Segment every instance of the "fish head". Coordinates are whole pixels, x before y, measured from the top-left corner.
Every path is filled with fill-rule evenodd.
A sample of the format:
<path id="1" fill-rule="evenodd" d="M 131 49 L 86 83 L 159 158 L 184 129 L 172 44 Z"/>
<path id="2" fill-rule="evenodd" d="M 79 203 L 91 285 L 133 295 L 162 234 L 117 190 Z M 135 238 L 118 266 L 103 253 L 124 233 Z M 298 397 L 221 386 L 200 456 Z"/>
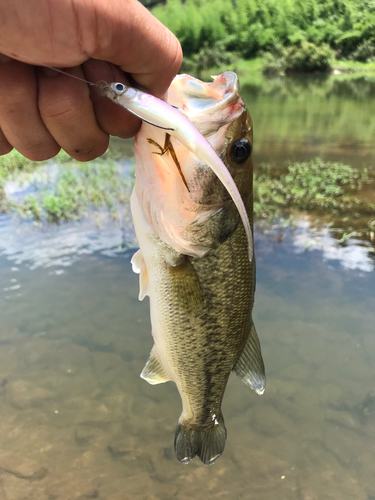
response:
<path id="1" fill-rule="evenodd" d="M 160 238 L 179 252 L 194 257 L 202 257 L 210 250 L 219 246 L 235 229 L 240 222 L 240 216 L 226 188 L 208 165 L 174 137 L 173 134 L 144 122 L 135 140 L 136 172 L 136 182 L 135 189 L 143 211 L 151 227 Z M 214 78 L 213 82 L 206 83 L 187 75 L 178 75 L 173 81 L 168 91 L 167 102 L 181 113 L 181 120 L 188 118 L 196 128 L 207 140 L 229 171 L 240 193 L 248 213 L 252 215 L 252 121 L 240 94 L 237 75 L 232 72 L 226 72 Z"/>

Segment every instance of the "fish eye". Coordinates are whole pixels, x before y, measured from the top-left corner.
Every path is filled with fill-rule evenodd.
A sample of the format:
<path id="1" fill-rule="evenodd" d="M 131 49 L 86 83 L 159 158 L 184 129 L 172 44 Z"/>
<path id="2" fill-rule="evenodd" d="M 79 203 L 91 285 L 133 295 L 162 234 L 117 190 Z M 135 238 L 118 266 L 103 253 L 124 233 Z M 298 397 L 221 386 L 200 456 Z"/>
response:
<path id="1" fill-rule="evenodd" d="M 125 85 L 121 83 L 116 83 L 115 86 L 115 90 L 119 93 L 123 93 L 125 90 Z"/>
<path id="2" fill-rule="evenodd" d="M 250 156 L 252 151 L 252 146 L 247 138 L 243 138 L 233 143 L 231 147 L 229 156 L 232 161 L 237 164 L 241 164 L 245 163 Z"/>

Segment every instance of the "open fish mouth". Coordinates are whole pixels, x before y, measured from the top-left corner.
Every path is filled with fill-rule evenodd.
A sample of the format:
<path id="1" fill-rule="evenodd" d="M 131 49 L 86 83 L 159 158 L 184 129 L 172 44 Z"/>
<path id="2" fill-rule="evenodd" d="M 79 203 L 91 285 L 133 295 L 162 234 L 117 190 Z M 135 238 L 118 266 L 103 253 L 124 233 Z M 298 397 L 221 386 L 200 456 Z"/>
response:
<path id="1" fill-rule="evenodd" d="M 177 75 L 168 91 L 167 98 L 167 102 L 173 106 L 178 107 L 193 123 L 200 132 L 206 137 L 213 134 L 222 127 L 235 119 L 243 112 L 245 105 L 240 96 L 238 78 L 236 73 L 228 71 L 218 76 L 213 76 L 213 82 L 203 82 L 189 75 Z"/>

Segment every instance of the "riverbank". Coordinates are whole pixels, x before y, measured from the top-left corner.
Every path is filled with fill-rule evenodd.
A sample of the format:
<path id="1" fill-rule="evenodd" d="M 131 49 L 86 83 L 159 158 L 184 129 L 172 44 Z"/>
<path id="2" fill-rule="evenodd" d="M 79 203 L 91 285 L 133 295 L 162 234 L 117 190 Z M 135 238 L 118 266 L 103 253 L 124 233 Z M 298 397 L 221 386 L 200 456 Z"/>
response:
<path id="1" fill-rule="evenodd" d="M 119 152 L 116 146 L 116 141 L 112 141 L 112 145 L 104 155 L 96 160 L 85 163 L 74 160 L 63 151 L 51 160 L 43 162 L 33 162 L 26 159 L 16 151 L 12 151 L 7 155 L 0 158 L 0 212 L 16 214 L 23 219 L 28 219 L 37 223 L 45 222 L 58 224 L 63 221 L 76 220 L 84 217 L 89 209 L 98 210 L 103 207 L 108 210 L 113 217 L 117 218 L 117 204 L 128 204 L 132 183 L 132 178 L 134 170 L 134 162 L 131 158 L 132 150 L 126 151 L 127 144 L 132 148 L 131 141 L 124 141 L 125 150 Z"/>
<path id="2" fill-rule="evenodd" d="M 254 175 L 254 217 L 265 228 L 281 220 L 283 225 L 293 225 L 294 216 L 298 213 L 310 214 L 314 223 L 330 227 L 342 243 L 352 236 L 375 243 L 375 193 L 370 202 L 363 194 L 370 190 L 375 191 L 375 170 L 366 168 L 361 171 L 343 163 L 326 162 L 317 157 L 309 162 L 299 162 L 282 165 L 259 164 Z M 4 171 L 4 163 L 13 164 L 13 170 L 2 178 L 3 187 L 0 193 L 0 212 L 17 214 L 21 218 L 37 223 L 59 223 L 83 218 L 104 208 L 112 218 L 117 219 L 120 205 L 128 205 L 131 191 L 134 181 L 134 163 L 128 159 L 115 161 L 109 152 L 105 158 L 83 164 L 71 159 L 62 153 L 53 160 L 39 165 L 34 162 L 25 163 L 17 152 L 8 154 L 7 162 L 0 158 L 0 171 Z"/>
<path id="3" fill-rule="evenodd" d="M 198 71 L 200 78 L 209 81 L 211 75 L 218 74 L 229 70 L 237 73 L 242 84 L 250 83 L 260 85 L 271 78 L 263 74 L 263 70 L 265 63 L 264 58 L 258 57 L 250 60 L 236 59 L 228 64 L 223 64 L 214 66 Z M 310 77 L 325 77 L 332 76 L 337 77 L 341 76 L 346 79 L 351 78 L 357 78 L 361 76 L 371 77 L 375 80 L 375 61 L 366 63 L 357 61 L 345 60 L 333 60 L 332 72 L 324 73 L 317 72 L 312 74 L 300 72 L 294 75 L 307 78 Z M 281 70 L 277 76 L 284 77 L 286 76 Z"/>

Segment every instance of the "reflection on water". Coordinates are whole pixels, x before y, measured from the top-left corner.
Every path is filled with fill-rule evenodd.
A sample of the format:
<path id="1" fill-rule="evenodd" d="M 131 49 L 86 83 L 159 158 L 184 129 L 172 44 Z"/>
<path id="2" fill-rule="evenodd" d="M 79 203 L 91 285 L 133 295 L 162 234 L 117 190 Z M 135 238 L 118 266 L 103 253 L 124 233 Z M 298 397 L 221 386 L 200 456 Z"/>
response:
<path id="1" fill-rule="evenodd" d="M 261 85 L 250 84 L 245 81 L 242 86 L 242 94 L 250 110 L 254 123 L 255 151 L 258 161 L 269 161 L 278 163 L 282 161 L 304 161 L 318 155 L 326 160 L 339 161 L 361 167 L 375 164 L 375 119 L 373 111 L 375 107 L 375 76 L 349 78 L 333 77 L 321 77 L 279 78 L 262 81 Z"/>
<path id="2" fill-rule="evenodd" d="M 77 223 L 37 227 L 0 216 L 0 500 L 167 500 L 171 499 L 296 500 L 374 500 L 375 408 L 374 374 L 375 356 L 374 258 L 368 244 L 351 239 L 341 246 L 326 229 L 312 227 L 307 217 L 298 216 L 295 228 L 267 233 L 256 230 L 257 284 L 254 318 L 261 339 L 268 378 L 266 393 L 260 398 L 233 375 L 227 389 L 223 409 L 228 430 L 226 451 L 213 467 L 204 466 L 196 459 L 186 467 L 175 459 L 173 449 L 174 430 L 181 410 L 179 396 L 173 383 L 152 387 L 139 377 L 152 345 L 147 301 L 138 302 L 138 276 L 131 272 L 130 260 L 135 235 L 126 220 L 126 208 L 119 221 L 112 221 L 105 212 L 100 213 L 100 229 L 94 216 Z M 338 95 L 333 84 L 327 82 L 300 90 L 273 82 L 265 89 L 246 95 L 255 121 L 257 156 L 279 162 L 287 158 L 324 154 L 351 163 L 343 153 L 343 139 L 348 136 L 348 156 L 360 167 L 364 158 L 374 158 L 374 126 L 370 112 L 375 92 L 367 91 L 365 100 L 343 91 Z M 357 109 L 357 124 L 346 125 Z"/>
<path id="3" fill-rule="evenodd" d="M 351 238 L 348 244 L 343 245 L 337 244 L 337 240 L 332 237 L 330 230 L 326 227 L 312 228 L 308 218 L 301 218 L 298 223 L 293 233 L 293 242 L 296 252 L 304 252 L 308 250 L 316 249 L 321 251 L 323 261 L 329 264 L 337 263 L 347 269 L 357 270 L 365 272 L 373 272 L 375 269 L 375 255 L 373 247 L 367 242 Z"/>
<path id="4" fill-rule="evenodd" d="M 23 223 L 0 214 L 0 255 L 5 256 L 16 264 L 27 262 L 32 270 L 39 267 L 62 266 L 69 266 L 82 255 L 99 251 L 103 254 L 112 255 L 123 251 L 127 248 L 136 246 L 135 233 L 129 218 L 130 211 L 127 205 L 120 210 L 118 219 L 114 219 L 104 209 L 100 212 L 92 213 L 81 221 L 57 226 L 45 224 L 40 226 Z"/>

